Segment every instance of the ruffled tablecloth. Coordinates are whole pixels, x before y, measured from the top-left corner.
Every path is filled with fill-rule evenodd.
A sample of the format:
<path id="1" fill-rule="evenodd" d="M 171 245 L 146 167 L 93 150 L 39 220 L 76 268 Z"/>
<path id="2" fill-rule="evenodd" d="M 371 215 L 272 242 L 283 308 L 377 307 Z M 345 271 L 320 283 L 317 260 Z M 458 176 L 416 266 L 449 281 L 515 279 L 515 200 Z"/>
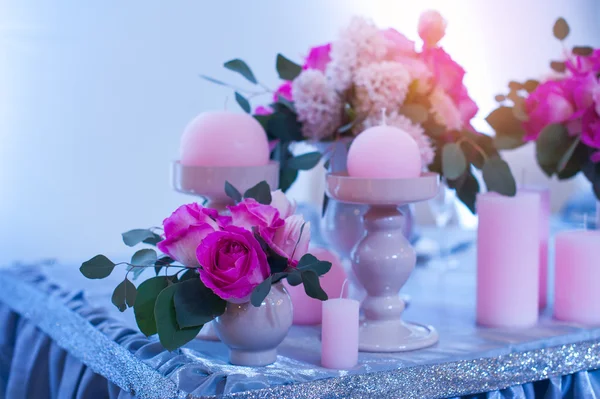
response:
<path id="1" fill-rule="evenodd" d="M 0 397 L 7 398 L 162 398 L 215 396 L 237 398 L 430 398 L 466 396 L 476 398 L 593 398 L 600 395 L 600 373 L 592 370 L 600 367 L 600 330 L 553 321 L 548 310 L 536 327 L 524 330 L 487 329 L 475 326 L 474 313 L 475 293 L 474 248 L 456 255 L 459 265 L 457 270 L 443 272 L 426 268 L 417 269 L 403 292 L 411 296 L 411 303 L 405 314 L 407 320 L 434 325 L 440 333 L 440 342 L 434 347 L 412 352 L 392 354 L 361 353 L 358 367 L 340 372 L 319 367 L 319 327 L 294 327 L 279 349 L 279 357 L 275 364 L 257 369 L 228 365 L 226 348 L 220 343 L 196 340 L 180 350 L 170 353 L 164 350 L 154 337 L 148 338 L 137 331 L 131 310 L 121 314 L 110 303 L 111 290 L 123 276 L 116 270 L 108 280 L 87 280 L 78 274 L 78 266 L 54 264 L 6 267 L 0 274 Z M 472 232 L 457 232 L 453 236 L 474 237 Z"/>

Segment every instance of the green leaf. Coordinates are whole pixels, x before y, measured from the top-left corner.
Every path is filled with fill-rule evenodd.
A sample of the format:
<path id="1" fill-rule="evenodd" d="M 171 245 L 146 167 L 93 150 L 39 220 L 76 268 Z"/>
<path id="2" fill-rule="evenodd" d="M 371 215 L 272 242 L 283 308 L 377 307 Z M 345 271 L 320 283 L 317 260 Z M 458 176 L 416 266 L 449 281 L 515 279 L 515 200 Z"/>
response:
<path id="1" fill-rule="evenodd" d="M 133 307 L 135 303 L 136 299 L 137 291 L 135 285 L 127 278 L 122 282 L 114 289 L 111 300 L 114 305 L 123 313 L 128 307 Z"/>
<path id="2" fill-rule="evenodd" d="M 587 56 L 591 55 L 594 51 L 595 50 L 591 47 L 587 46 L 576 46 L 572 48 L 572 53 L 579 56 Z"/>
<path id="3" fill-rule="evenodd" d="M 186 281 L 192 279 L 199 279 L 199 275 L 197 271 L 197 269 L 191 268 L 189 268 L 189 269 L 182 273 L 179 279 L 180 282 Z"/>
<path id="4" fill-rule="evenodd" d="M 502 135 L 496 135 L 494 138 L 494 143 L 496 148 L 500 150 L 509 150 L 518 148 L 524 145 L 525 143 L 523 140 L 512 136 Z"/>
<path id="5" fill-rule="evenodd" d="M 131 259 L 131 264 L 141 266 L 149 266 L 154 264 L 157 260 L 157 254 L 155 250 L 151 249 L 141 249 L 134 253 Z"/>
<path id="6" fill-rule="evenodd" d="M 157 330 L 160 342 L 165 349 L 172 351 L 179 348 L 195 338 L 203 326 L 184 328 L 180 328 L 177 323 L 177 318 L 174 303 L 174 296 L 177 289 L 177 284 L 173 284 L 163 289 L 159 294 L 156 300 L 154 312 Z"/>
<path id="7" fill-rule="evenodd" d="M 235 95 L 235 99 L 239 106 L 247 113 L 251 113 L 251 106 L 248 100 L 242 95 L 238 92 L 236 90 Z"/>
<path id="8" fill-rule="evenodd" d="M 516 193 L 516 183 L 508 164 L 498 156 L 487 158 L 482 170 L 483 178 L 486 184 L 488 191 L 492 191 L 507 196 L 514 196 Z"/>
<path id="9" fill-rule="evenodd" d="M 323 290 L 320 284 L 318 275 L 312 270 L 306 270 L 301 272 L 302 281 L 304 286 L 305 291 L 308 296 L 319 300 L 324 301 L 328 299 L 327 293 Z"/>
<path id="10" fill-rule="evenodd" d="M 561 17 L 562 18 L 558 18 L 553 27 L 553 31 L 554 37 L 562 41 L 563 40 L 569 35 L 570 31 L 569 25 L 568 24 L 565 19 Z"/>
<path id="11" fill-rule="evenodd" d="M 144 272 L 146 268 L 144 267 L 137 267 L 134 265 L 128 265 L 126 269 L 128 272 L 132 272 L 133 276 L 132 280 L 137 280 L 138 277 Z"/>
<path id="12" fill-rule="evenodd" d="M 236 72 L 240 74 L 245 78 L 252 83 L 257 84 L 257 81 L 253 73 L 247 64 L 243 60 L 239 59 L 234 59 L 224 63 L 224 67 L 232 71 Z"/>
<path id="13" fill-rule="evenodd" d="M 322 275 L 326 273 L 330 270 L 332 265 L 331 262 L 323 261 L 318 260 L 314 255 L 308 253 L 303 256 L 299 261 L 297 265 L 297 270 L 303 271 L 310 270 L 314 271 L 318 275 Z"/>
<path id="14" fill-rule="evenodd" d="M 461 185 L 456 188 L 457 197 L 467 206 L 470 211 L 474 214 L 476 213 L 476 199 L 480 189 L 479 184 L 476 178 L 470 172 L 466 174 L 464 179 Z"/>
<path id="15" fill-rule="evenodd" d="M 227 87 L 231 87 L 231 85 L 222 81 L 218 80 L 208 76 L 200 74 L 199 77 L 208 81 L 215 84 Z"/>
<path id="16" fill-rule="evenodd" d="M 162 240 L 160 236 L 152 231 L 148 229 L 133 229 L 122 234 L 123 241 L 127 246 L 132 247 L 138 244 L 143 242 L 149 244 L 154 245 Z"/>
<path id="17" fill-rule="evenodd" d="M 502 95 L 499 94 L 494 97 L 495 101 L 500 102 L 502 102 L 506 100 L 506 96 Z"/>
<path id="18" fill-rule="evenodd" d="M 442 152 L 442 168 L 444 176 L 448 179 L 454 180 L 464 174 L 467 166 L 467 161 L 463 151 L 457 143 L 448 143 L 444 145 Z"/>
<path id="19" fill-rule="evenodd" d="M 315 167 L 319 162 L 321 158 L 321 153 L 317 151 L 313 152 L 309 152 L 292 158 L 287 161 L 287 167 L 292 169 L 301 170 L 309 170 Z"/>
<path id="20" fill-rule="evenodd" d="M 156 321 L 154 311 L 157 298 L 160 292 L 168 286 L 168 281 L 166 277 L 162 276 L 148 279 L 141 283 L 137 291 L 137 295 L 134 306 L 134 312 L 137 324 L 141 332 L 147 336 L 153 335 L 157 333 Z"/>
<path id="21" fill-rule="evenodd" d="M 155 263 L 154 262 L 156 276 L 157 275 L 158 275 L 163 266 L 167 266 L 175 262 L 175 260 L 168 256 L 162 256 L 161 258 L 157 259 Z"/>
<path id="22" fill-rule="evenodd" d="M 560 124 L 553 124 L 545 127 L 540 133 L 535 143 L 536 145 L 536 156 L 538 163 L 544 172 L 550 177 L 556 173 L 558 169 L 558 165 L 565 153 L 572 144 L 572 141 L 577 138 L 570 136 L 566 127 Z"/>
<path id="23" fill-rule="evenodd" d="M 288 283 L 292 286 L 297 286 L 303 283 L 302 282 L 301 272 L 297 270 L 296 271 L 289 273 L 286 278 Z"/>
<path id="24" fill-rule="evenodd" d="M 487 122 L 492 128 L 496 132 L 496 136 L 507 136 L 522 140 L 525 133 L 522 125 L 522 121 L 516 117 L 511 107 L 502 106 L 493 111 L 485 118 Z"/>
<path id="25" fill-rule="evenodd" d="M 226 301 L 222 299 L 211 290 L 204 285 L 200 278 L 193 278 L 184 281 L 175 285 L 177 288 L 174 295 L 174 301 L 177 320 L 177 324 L 182 328 L 200 326 L 211 321 L 224 313 L 226 305 Z"/>
<path id="26" fill-rule="evenodd" d="M 268 123 L 269 119 L 271 118 L 272 114 L 268 114 L 270 115 L 253 115 L 253 116 L 261 125 L 265 131 L 267 131 Z"/>
<path id="27" fill-rule="evenodd" d="M 524 84 L 524 86 L 525 90 L 529 93 L 533 92 L 539 85 L 539 81 L 532 79 L 528 79 Z"/>
<path id="28" fill-rule="evenodd" d="M 266 297 L 270 291 L 272 281 L 270 276 L 260 284 L 253 289 L 251 296 L 251 304 L 256 307 L 260 307 L 263 301 Z"/>
<path id="29" fill-rule="evenodd" d="M 567 164 L 571 159 L 574 154 L 574 153 L 580 142 L 580 138 L 578 135 L 574 141 L 573 139 L 573 141 L 559 161 L 557 167 L 557 173 L 561 172 L 566 168 Z"/>
<path id="30" fill-rule="evenodd" d="M 91 279 L 100 279 L 108 277 L 114 269 L 115 264 L 111 261 L 104 255 L 97 255 L 92 258 L 81 264 L 80 271 L 86 278 Z"/>
<path id="31" fill-rule="evenodd" d="M 523 89 L 523 85 L 521 83 L 514 81 L 510 81 L 508 84 L 509 89 L 512 91 L 517 91 Z"/>
<path id="32" fill-rule="evenodd" d="M 560 73 L 564 73 L 566 70 L 566 66 L 565 62 L 553 61 L 551 61 L 550 66 L 553 71 Z"/>
<path id="33" fill-rule="evenodd" d="M 289 109 L 291 111 L 295 113 L 296 111 L 294 104 L 291 101 L 279 94 L 277 96 L 277 103 L 282 105 Z"/>
<path id="34" fill-rule="evenodd" d="M 225 191 L 226 195 L 230 198 L 236 203 L 238 203 L 242 201 L 242 195 L 232 184 L 227 181 L 225 183 Z"/>
<path id="35" fill-rule="evenodd" d="M 324 217 L 327 210 L 327 209 L 329 202 L 329 197 L 326 195 L 328 194 L 324 194 L 322 205 L 322 208 L 321 217 Z"/>
<path id="36" fill-rule="evenodd" d="M 285 167 L 280 169 L 279 182 L 279 188 L 285 193 L 292 185 L 295 181 L 298 175 L 298 170 Z"/>
<path id="37" fill-rule="evenodd" d="M 265 205 L 270 205 L 272 200 L 270 187 L 266 181 L 262 181 L 250 188 L 244 193 L 244 198 L 253 198 L 258 202 Z"/>
<path id="38" fill-rule="evenodd" d="M 277 54 L 276 63 L 276 69 L 280 78 L 284 80 L 291 81 L 295 79 L 302 71 L 302 67 L 299 65 L 293 62 L 281 54 Z"/>
<path id="39" fill-rule="evenodd" d="M 267 124 L 267 130 L 272 136 L 285 142 L 298 141 L 302 139 L 301 127 L 293 115 L 292 116 L 282 113 L 277 113 L 272 115 Z"/>

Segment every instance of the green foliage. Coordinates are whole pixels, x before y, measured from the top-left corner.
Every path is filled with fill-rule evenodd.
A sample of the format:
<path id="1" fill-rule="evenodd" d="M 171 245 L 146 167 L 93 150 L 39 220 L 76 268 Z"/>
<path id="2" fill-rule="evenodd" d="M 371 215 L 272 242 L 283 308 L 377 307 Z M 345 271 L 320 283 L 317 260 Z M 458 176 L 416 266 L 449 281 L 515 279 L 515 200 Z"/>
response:
<path id="1" fill-rule="evenodd" d="M 514 196 L 516 193 L 516 183 L 508 164 L 498 156 L 494 156 L 487 159 L 482 169 L 483 178 L 486 184 L 488 191 L 492 191 L 507 196 Z"/>
<path id="2" fill-rule="evenodd" d="M 576 46 L 572 48 L 572 53 L 579 56 L 588 56 L 592 54 L 594 50 L 592 47 L 586 46 Z"/>
<path id="3" fill-rule="evenodd" d="M 253 198 L 258 202 L 262 204 L 269 205 L 272 200 L 270 187 L 266 181 L 262 181 L 250 188 L 244 193 L 244 198 Z"/>
<path id="4" fill-rule="evenodd" d="M 121 234 L 123 241 L 127 246 L 132 247 L 141 243 L 147 243 L 145 244 L 155 245 L 163 239 L 159 235 L 148 229 L 134 229 Z"/>
<path id="5" fill-rule="evenodd" d="M 536 143 L 536 156 L 538 163 L 544 172 L 550 177 L 557 173 L 559 164 L 563 158 L 566 152 L 570 147 L 576 138 L 569 135 L 567 128 L 561 124 L 553 124 L 545 127 L 540 133 Z"/>
<path id="6" fill-rule="evenodd" d="M 524 144 L 523 138 L 525 134 L 522 124 L 522 122 L 515 114 L 515 113 L 511 107 L 502 106 L 494 110 L 486 117 L 486 121 L 494 130 L 496 134 L 494 141 L 497 149 L 511 149 L 516 148 Z"/>
<path id="7" fill-rule="evenodd" d="M 155 306 L 157 298 L 161 291 L 168 286 L 168 279 L 163 276 L 158 276 L 146 280 L 140 284 L 137 291 L 137 295 L 134 306 L 134 312 L 137 324 L 141 332 L 147 336 L 153 335 L 157 333 L 155 314 Z"/>
<path id="8" fill-rule="evenodd" d="M 257 85 L 257 80 L 249 67 L 246 62 L 240 59 L 234 59 L 224 63 L 225 68 L 238 73 L 252 83 Z"/>
<path id="9" fill-rule="evenodd" d="M 568 24 L 565 19 L 561 17 L 561 18 L 557 19 L 553 27 L 553 33 L 555 37 L 556 38 L 562 41 L 563 40 L 569 35 L 570 31 L 569 25 Z"/>
<path id="10" fill-rule="evenodd" d="M 300 170 L 309 170 L 315 167 L 319 162 L 321 158 L 321 153 L 317 151 L 313 152 L 306 153 L 289 159 L 288 158 L 286 166 L 291 169 Z"/>
<path id="11" fill-rule="evenodd" d="M 304 270 L 301 272 L 301 276 L 305 291 L 308 296 L 319 300 L 324 301 L 328 299 L 327 293 L 321 287 L 319 282 L 319 278 L 317 274 L 314 270 Z"/>
<path id="12" fill-rule="evenodd" d="M 163 289 L 159 294 L 156 300 L 154 309 L 157 331 L 160 342 L 165 349 L 172 351 L 184 345 L 196 337 L 203 326 L 198 326 L 186 328 L 181 328 L 177 323 L 177 317 L 174 302 L 174 296 L 177 289 L 177 284 L 173 284 Z"/>
<path id="13" fill-rule="evenodd" d="M 442 152 L 442 168 L 444 176 L 448 179 L 454 180 L 463 175 L 467 167 L 467 160 L 459 144 L 455 143 L 448 143 L 444 145 Z"/>
<path id="14" fill-rule="evenodd" d="M 260 307 L 263 301 L 266 297 L 270 291 L 271 286 L 272 282 L 270 275 L 269 277 L 256 287 L 253 289 L 251 296 L 251 304 L 256 307 Z"/>
<path id="15" fill-rule="evenodd" d="M 114 289 L 111 300 L 114 305 L 119 309 L 119 311 L 123 312 L 129 307 L 133 307 L 135 303 L 136 299 L 137 291 L 135 285 L 129 280 L 126 277 L 123 282 L 122 282 Z"/>
<path id="16" fill-rule="evenodd" d="M 235 99 L 239 106 L 247 113 L 251 113 L 251 106 L 249 102 L 243 95 L 236 91 L 235 94 Z"/>
<path id="17" fill-rule="evenodd" d="M 230 182 L 226 181 L 225 184 L 225 191 L 226 195 L 230 198 L 236 203 L 238 203 L 242 201 L 242 195 Z"/>
<path id="18" fill-rule="evenodd" d="M 189 278 L 175 285 L 174 303 L 176 311 L 177 323 L 179 327 L 184 328 L 199 326 L 209 322 L 224 313 L 226 305 L 226 301 L 220 298 L 204 285 L 200 278 Z"/>
<path id="19" fill-rule="evenodd" d="M 157 259 L 155 263 L 154 262 L 155 270 L 155 274 L 158 275 L 163 266 L 168 266 L 176 261 L 168 256 L 164 256 L 158 259 Z"/>
<path id="20" fill-rule="evenodd" d="M 566 70 L 566 66 L 565 62 L 557 61 L 551 61 L 550 66 L 550 68 L 556 72 L 560 73 L 564 73 Z"/>
<path id="21" fill-rule="evenodd" d="M 302 67 L 287 58 L 281 54 L 277 54 L 276 63 L 276 69 L 280 78 L 284 80 L 292 81 L 301 73 Z"/>
<path id="22" fill-rule="evenodd" d="M 470 170 L 461 180 L 460 184 L 456 189 L 457 197 L 467 206 L 470 211 L 474 214 L 476 213 L 476 199 L 480 189 L 479 184 L 477 180 L 471 172 Z"/>
<path id="23" fill-rule="evenodd" d="M 90 279 L 102 279 L 108 277 L 112 272 L 115 266 L 115 264 L 111 261 L 104 255 L 97 255 L 89 260 L 83 263 L 80 268 L 80 272 L 86 277 Z"/>

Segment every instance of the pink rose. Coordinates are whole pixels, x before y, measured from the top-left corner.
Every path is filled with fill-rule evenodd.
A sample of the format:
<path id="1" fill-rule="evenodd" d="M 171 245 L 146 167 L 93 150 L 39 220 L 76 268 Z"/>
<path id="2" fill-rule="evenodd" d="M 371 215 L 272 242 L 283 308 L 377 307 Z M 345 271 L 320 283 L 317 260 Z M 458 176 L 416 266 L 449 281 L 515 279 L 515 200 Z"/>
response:
<path id="1" fill-rule="evenodd" d="M 416 56 L 415 47 L 415 43 L 409 39 L 404 35 L 396 30 L 397 29 L 389 28 L 382 31 L 383 37 L 386 39 L 388 51 L 388 57 L 393 59 L 399 56 L 409 56 L 414 57 Z"/>
<path id="2" fill-rule="evenodd" d="M 285 219 L 285 225 L 277 229 L 272 239 L 267 241 L 270 247 L 278 254 L 287 258 L 294 267 L 302 256 L 307 254 L 310 240 L 310 222 L 305 222 L 301 215 L 292 215 Z"/>
<path id="3" fill-rule="evenodd" d="M 220 228 L 219 220 L 221 220 L 216 210 L 203 207 L 195 203 L 181 206 L 163 221 L 165 239 L 157 244 L 158 249 L 167 255 L 188 267 L 198 267 L 198 262 L 196 256 L 196 249 L 205 237 L 209 234 Z"/>
<path id="4" fill-rule="evenodd" d="M 205 285 L 221 298 L 231 302 L 242 303 L 247 301 L 253 289 L 267 278 L 270 274 L 270 270 L 265 253 L 252 233 L 245 229 L 234 226 L 227 226 L 221 231 L 216 231 L 208 235 L 197 248 L 196 253 L 198 261 L 201 266 L 199 270 L 200 278 Z"/>
<path id="5" fill-rule="evenodd" d="M 331 59 L 330 56 L 331 44 L 325 44 L 327 45 L 317 46 L 312 48 L 309 53 L 302 68 L 303 70 L 310 69 L 316 69 L 324 72 L 328 63 L 329 63 Z"/>
<path id="6" fill-rule="evenodd" d="M 478 111 L 478 106 L 474 101 L 469 95 L 466 87 L 462 84 L 461 90 L 456 98 L 453 99 L 457 105 L 464 125 L 468 125 L 473 117 L 474 118 Z"/>
<path id="7" fill-rule="evenodd" d="M 433 83 L 444 90 L 448 95 L 454 99 L 460 97 L 463 85 L 463 79 L 466 71 L 450 57 L 451 56 L 441 48 L 435 47 L 437 48 L 425 48 L 421 54 L 423 60 L 433 75 Z"/>
<path id="8" fill-rule="evenodd" d="M 261 106 L 259 106 L 255 109 L 254 114 L 257 115 L 270 115 L 274 112 L 273 111 L 270 107 Z"/>
<path id="9" fill-rule="evenodd" d="M 595 106 L 595 109 L 597 114 L 600 115 L 600 84 L 599 84 L 594 88 L 592 96 Z"/>
<path id="10" fill-rule="evenodd" d="M 433 10 L 429 10 L 422 13 L 419 19 L 418 26 L 418 33 L 424 43 L 424 47 L 434 47 L 444 37 L 446 28 L 446 22 L 439 12 Z"/>
<path id="11" fill-rule="evenodd" d="M 581 141 L 586 145 L 593 148 L 600 149 L 600 114 L 597 113 L 594 107 L 590 107 L 582 116 L 582 122 Z"/>
<path id="12" fill-rule="evenodd" d="M 600 72 L 600 49 L 595 49 L 591 55 L 587 56 L 573 56 L 568 59 L 566 63 L 567 68 L 571 73 L 575 75 L 580 74 L 587 74 L 591 72 Z"/>
<path id="13" fill-rule="evenodd" d="M 273 101 L 276 102 L 279 100 L 279 96 L 280 96 L 290 101 L 293 101 L 292 92 L 292 82 L 288 81 L 287 81 L 281 85 L 275 92 L 273 97 Z"/>
<path id="14" fill-rule="evenodd" d="M 575 109 L 575 113 L 570 118 L 577 118 L 581 116 L 586 112 L 588 108 L 594 104 L 594 92 L 599 85 L 596 77 L 593 74 L 589 73 L 584 75 L 576 75 L 560 81 L 560 84 L 564 91 L 570 95 L 570 100 Z"/>
<path id="15" fill-rule="evenodd" d="M 278 210 L 281 218 L 285 219 L 294 214 L 296 209 L 296 205 L 295 201 L 290 201 L 287 196 L 279 189 L 271 193 L 272 200 L 270 205 Z"/>
<path id="16" fill-rule="evenodd" d="M 237 205 L 228 207 L 231 213 L 232 219 L 232 224 L 236 226 L 242 227 L 251 232 L 255 226 L 260 234 L 265 240 L 269 240 L 273 237 L 275 230 L 284 225 L 284 221 L 280 216 L 279 211 L 274 207 L 270 205 L 264 205 L 259 203 L 253 199 L 245 199 Z"/>
<path id="17" fill-rule="evenodd" d="M 575 111 L 573 104 L 569 100 L 569 93 L 565 92 L 563 81 L 548 81 L 539 85 L 529 96 L 525 102 L 525 110 L 530 119 L 522 124 L 527 134 L 525 140 L 535 140 L 543 128 L 554 123 L 561 123 L 566 121 L 572 116 Z"/>

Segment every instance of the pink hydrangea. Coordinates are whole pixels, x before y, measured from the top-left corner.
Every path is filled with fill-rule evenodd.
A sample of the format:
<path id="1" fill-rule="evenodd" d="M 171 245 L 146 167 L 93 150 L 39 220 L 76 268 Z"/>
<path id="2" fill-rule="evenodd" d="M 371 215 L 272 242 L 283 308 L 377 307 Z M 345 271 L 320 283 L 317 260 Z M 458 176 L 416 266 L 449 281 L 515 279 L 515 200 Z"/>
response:
<path id="1" fill-rule="evenodd" d="M 416 57 L 415 47 L 415 43 L 404 35 L 396 30 L 397 29 L 389 28 L 382 31 L 383 36 L 386 40 L 387 48 L 386 59 L 393 60 L 397 57 Z"/>
<path id="2" fill-rule="evenodd" d="M 382 109 L 386 108 L 391 110 L 398 109 L 402 106 L 408 93 L 411 82 L 411 76 L 401 63 L 389 61 L 370 64 L 357 70 L 354 83 L 355 92 L 354 107 L 361 115 L 372 113 L 376 115 L 380 115 Z"/>

